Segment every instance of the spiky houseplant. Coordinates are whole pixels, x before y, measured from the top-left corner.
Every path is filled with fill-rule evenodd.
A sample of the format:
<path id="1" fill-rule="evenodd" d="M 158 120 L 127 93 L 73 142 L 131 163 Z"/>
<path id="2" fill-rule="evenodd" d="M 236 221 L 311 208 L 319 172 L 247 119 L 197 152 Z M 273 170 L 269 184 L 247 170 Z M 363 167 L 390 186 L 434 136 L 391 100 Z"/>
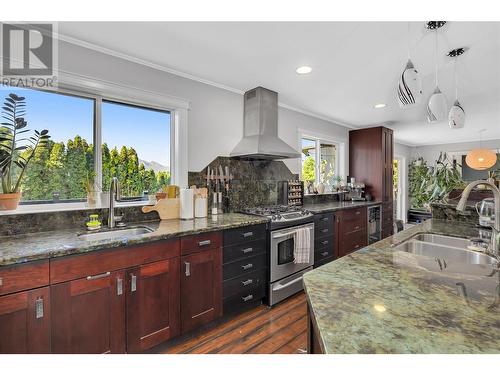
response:
<path id="1" fill-rule="evenodd" d="M 32 158 L 38 149 L 45 147 L 50 137 L 47 130 L 38 131 L 34 129 L 34 135 L 28 136 L 27 121 L 25 120 L 26 110 L 26 103 L 24 98 L 11 93 L 5 99 L 2 109 L 2 121 L 0 124 L 0 176 L 2 191 L 0 195 L 0 209 L 16 209 L 20 198 L 20 187 L 25 172 Z"/>

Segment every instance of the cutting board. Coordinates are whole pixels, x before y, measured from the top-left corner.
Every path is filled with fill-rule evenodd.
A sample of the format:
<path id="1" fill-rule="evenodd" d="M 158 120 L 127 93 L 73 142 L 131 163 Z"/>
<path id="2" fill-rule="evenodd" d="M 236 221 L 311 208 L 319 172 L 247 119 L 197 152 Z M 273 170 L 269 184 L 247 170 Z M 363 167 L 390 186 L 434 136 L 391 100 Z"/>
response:
<path id="1" fill-rule="evenodd" d="M 142 213 L 148 213 L 153 211 L 157 211 L 161 220 L 174 219 L 178 219 L 180 216 L 180 202 L 179 198 L 169 198 L 163 199 L 158 200 L 156 204 L 152 206 L 146 206 L 142 207 Z"/>

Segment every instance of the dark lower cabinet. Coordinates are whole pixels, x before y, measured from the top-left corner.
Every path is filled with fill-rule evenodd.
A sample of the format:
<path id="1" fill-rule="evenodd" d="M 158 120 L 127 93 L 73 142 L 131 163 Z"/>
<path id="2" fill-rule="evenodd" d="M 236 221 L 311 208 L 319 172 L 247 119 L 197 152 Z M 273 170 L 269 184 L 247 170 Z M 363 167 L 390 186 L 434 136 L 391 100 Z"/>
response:
<path id="1" fill-rule="evenodd" d="M 337 238 L 338 258 L 349 254 L 368 245 L 367 234 L 367 207 L 359 207 L 361 208 L 348 209 L 337 212 L 337 231 L 338 235 Z"/>
<path id="2" fill-rule="evenodd" d="M 50 353 L 50 292 L 49 287 L 40 288 L 16 293 L 0 297 L 0 354 L 23 354 Z"/>
<path id="3" fill-rule="evenodd" d="M 179 257 L 153 263 L 144 265 L 127 271 L 126 276 L 127 283 L 126 308 L 127 330 L 127 353 L 139 353 L 180 334 L 180 314 Z"/>
<path id="4" fill-rule="evenodd" d="M 216 248 L 203 251 L 193 254 L 181 257 L 181 333 L 188 332 L 222 316 L 222 248 Z"/>
<path id="5" fill-rule="evenodd" d="M 335 259 L 336 235 L 335 233 L 336 221 L 334 213 L 324 213 L 314 215 L 315 232 L 314 236 L 315 240 L 314 251 L 314 268 L 315 268 L 328 263 Z"/>
<path id="6" fill-rule="evenodd" d="M 71 353 L 76 354 L 93 353 L 125 353 L 125 306 L 124 271 L 117 271 L 95 275 L 51 286 L 52 322 L 52 353 Z"/>

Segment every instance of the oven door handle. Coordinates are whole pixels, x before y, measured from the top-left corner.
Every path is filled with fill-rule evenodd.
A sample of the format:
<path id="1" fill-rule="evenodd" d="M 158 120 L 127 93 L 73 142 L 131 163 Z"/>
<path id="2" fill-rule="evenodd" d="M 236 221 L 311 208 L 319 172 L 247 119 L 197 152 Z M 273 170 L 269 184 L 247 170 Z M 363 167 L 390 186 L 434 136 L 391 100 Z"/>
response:
<path id="1" fill-rule="evenodd" d="M 289 236 L 289 235 L 293 235 L 297 233 L 297 231 L 290 231 L 285 233 L 279 234 L 274 234 L 272 238 L 275 239 L 277 239 Z"/>
<path id="2" fill-rule="evenodd" d="M 279 285 L 275 288 L 273 288 L 273 291 L 278 291 L 296 283 L 299 281 L 302 281 L 302 274 L 300 277 L 290 281 L 284 284 L 281 284 Z"/>

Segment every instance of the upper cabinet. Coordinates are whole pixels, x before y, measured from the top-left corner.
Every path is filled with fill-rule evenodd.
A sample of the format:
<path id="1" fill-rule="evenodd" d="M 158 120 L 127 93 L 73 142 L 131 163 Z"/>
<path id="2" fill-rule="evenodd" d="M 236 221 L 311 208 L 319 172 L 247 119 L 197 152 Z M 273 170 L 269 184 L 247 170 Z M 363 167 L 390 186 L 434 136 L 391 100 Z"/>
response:
<path id="1" fill-rule="evenodd" d="M 371 194 L 374 200 L 390 203 L 393 199 L 393 130 L 383 127 L 375 127 L 364 129 L 354 130 L 349 132 L 349 175 L 356 178 L 356 181 L 365 183 L 366 187 L 365 192 Z"/>

